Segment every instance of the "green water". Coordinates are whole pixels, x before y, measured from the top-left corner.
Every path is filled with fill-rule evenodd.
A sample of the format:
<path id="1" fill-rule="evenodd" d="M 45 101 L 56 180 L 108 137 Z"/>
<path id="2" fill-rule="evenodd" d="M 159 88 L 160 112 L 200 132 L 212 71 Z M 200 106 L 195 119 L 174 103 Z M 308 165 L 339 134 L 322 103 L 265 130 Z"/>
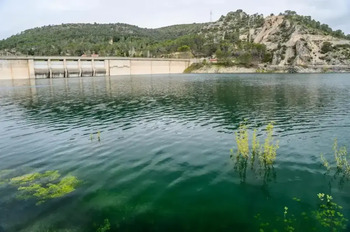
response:
<path id="1" fill-rule="evenodd" d="M 350 74 L 304 75 L 191 75 L 111 77 L 80 78 L 27 81 L 0 81 L 0 170 L 9 170 L 14 177 L 30 173 L 58 170 L 63 176 L 71 174 L 81 181 L 76 190 L 62 197 L 51 199 L 38 206 L 35 198 L 19 199 L 17 188 L 8 184 L 0 185 L 0 231 L 97 231 L 107 218 L 111 225 L 110 231 L 259 231 L 261 223 L 270 222 L 281 232 L 284 227 L 275 221 L 283 217 L 284 207 L 288 205 L 290 217 L 295 214 L 295 231 L 321 231 L 310 212 L 316 210 L 319 202 L 317 194 L 322 192 L 333 196 L 335 202 L 342 206 L 345 217 L 350 218 L 350 181 L 325 174 L 325 168 L 321 165 L 320 156 L 322 152 L 331 161 L 333 156 L 332 147 L 334 138 L 338 138 L 339 145 L 350 145 Z M 234 133 L 245 119 L 250 129 L 258 128 L 258 136 L 263 140 L 264 128 L 271 121 L 275 122 L 275 139 L 280 141 L 276 163 L 268 178 L 262 173 L 248 168 L 245 181 L 234 168 L 234 162 L 230 157 L 230 148 L 236 149 Z M 307 212 L 311 219 L 302 220 L 301 212 Z M 301 199 L 301 203 L 294 201 L 295 197 Z M 259 213 L 262 219 L 255 218 Z M 100 131 L 100 141 L 97 135 Z"/>

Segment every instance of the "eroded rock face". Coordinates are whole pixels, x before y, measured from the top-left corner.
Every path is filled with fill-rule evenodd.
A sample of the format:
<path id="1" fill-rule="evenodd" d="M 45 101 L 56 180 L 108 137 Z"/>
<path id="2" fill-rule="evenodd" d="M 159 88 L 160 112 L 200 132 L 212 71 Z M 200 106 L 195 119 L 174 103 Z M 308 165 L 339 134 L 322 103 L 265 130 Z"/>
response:
<path id="1" fill-rule="evenodd" d="M 270 16 L 265 19 L 265 22 L 263 27 L 259 34 L 254 38 L 254 42 L 265 44 L 269 50 L 273 51 L 273 65 L 297 65 L 301 66 L 310 65 L 347 65 L 350 61 L 350 40 L 340 39 L 327 35 L 312 35 L 308 29 L 302 26 L 294 24 L 284 16 Z M 331 43 L 334 49 L 326 54 L 322 54 L 322 47 L 325 42 Z"/>
<path id="2" fill-rule="evenodd" d="M 311 64 L 312 60 L 311 54 L 312 50 L 309 45 L 307 41 L 303 39 L 304 40 L 299 39 L 295 44 L 296 55 L 295 64 L 298 65 L 304 65 Z"/>
<path id="3" fill-rule="evenodd" d="M 272 60 L 271 64 L 280 66 L 291 65 L 303 66 L 326 65 L 350 65 L 350 40 L 341 39 L 331 36 L 320 30 L 308 27 L 290 20 L 286 15 L 270 16 L 263 18 L 262 15 L 249 15 L 240 11 L 229 13 L 226 17 L 222 17 L 219 21 L 208 26 L 210 36 L 218 39 L 223 38 L 229 33 L 237 33 L 239 39 L 243 41 L 258 43 L 266 45 L 266 47 L 272 54 Z M 323 47 L 326 42 L 331 43 L 331 49 L 325 53 Z"/>
<path id="4" fill-rule="evenodd" d="M 270 49 L 274 49 L 278 44 L 275 43 L 278 38 L 276 36 L 280 30 L 281 25 L 284 21 L 284 17 L 282 16 L 270 16 L 266 18 L 265 17 L 265 22 L 261 30 L 259 30 L 259 33 L 257 33 L 254 39 L 254 43 L 260 43 L 264 44 Z"/>

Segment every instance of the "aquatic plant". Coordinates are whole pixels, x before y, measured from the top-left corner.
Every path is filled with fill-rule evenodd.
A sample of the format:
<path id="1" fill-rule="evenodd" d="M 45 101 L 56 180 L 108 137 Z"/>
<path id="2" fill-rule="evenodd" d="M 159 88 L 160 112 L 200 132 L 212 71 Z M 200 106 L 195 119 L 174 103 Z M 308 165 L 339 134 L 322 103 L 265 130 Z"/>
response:
<path id="1" fill-rule="evenodd" d="M 235 160 L 235 170 L 239 173 L 242 184 L 246 179 L 248 161 L 250 161 L 251 169 L 254 170 L 257 163 L 260 170 L 259 174 L 263 179 L 265 184 L 272 180 L 276 175 L 273 166 L 277 155 L 278 143 L 274 141 L 273 136 L 273 124 L 272 122 L 267 125 L 266 130 L 266 135 L 265 140 L 263 145 L 261 145 L 257 135 L 257 131 L 258 130 L 254 129 L 252 137 L 252 142 L 250 146 L 249 141 L 249 134 L 247 126 L 245 123 L 241 123 L 237 132 L 235 132 L 235 139 L 237 146 L 237 150 L 230 149 L 230 153 L 231 158 Z"/>
<path id="2" fill-rule="evenodd" d="M 323 165 L 327 170 L 328 172 L 331 168 L 329 163 L 324 156 L 324 154 L 321 154 L 321 161 Z"/>
<path id="3" fill-rule="evenodd" d="M 237 145 L 237 149 L 236 154 L 231 148 L 231 157 L 235 157 L 238 163 L 241 159 L 246 160 L 250 159 L 253 167 L 257 156 L 259 159 L 260 165 L 265 167 L 273 165 L 275 161 L 277 155 L 277 151 L 279 147 L 277 142 L 274 141 L 273 134 L 273 121 L 267 125 L 266 130 L 266 137 L 263 146 L 261 145 L 259 140 L 257 137 L 257 132 L 256 128 L 253 132 L 251 150 L 249 144 L 249 135 L 247 127 L 245 124 L 241 124 L 238 130 L 235 134 L 235 138 Z"/>
<path id="4" fill-rule="evenodd" d="M 343 216 L 345 215 L 341 212 L 342 208 L 342 207 L 335 203 L 332 196 L 323 193 L 316 194 L 321 202 L 321 203 L 318 210 L 314 211 L 315 216 L 317 221 L 319 222 L 322 227 L 329 229 L 329 231 L 334 231 L 332 232 L 341 231 L 345 229 L 346 229 L 346 224 L 348 220 Z"/>
<path id="5" fill-rule="evenodd" d="M 98 142 L 99 141 L 100 143 L 101 139 L 101 133 L 99 130 L 96 134 Z M 93 141 L 94 139 L 94 134 L 90 134 L 90 140 Z"/>
<path id="6" fill-rule="evenodd" d="M 286 221 L 286 219 L 288 212 L 288 207 L 285 206 L 284 209 L 284 218 Z"/>
<path id="7" fill-rule="evenodd" d="M 296 230 L 295 229 L 293 225 L 293 224 L 295 220 L 292 214 L 292 218 L 288 217 L 288 208 L 286 205 L 284 208 L 284 221 L 283 219 L 284 225 L 284 231 L 288 232 L 292 232 Z"/>
<path id="8" fill-rule="evenodd" d="M 267 136 L 265 139 L 264 148 L 262 155 L 259 156 L 261 160 L 261 161 L 265 166 L 268 165 L 273 165 L 277 155 L 277 150 L 279 147 L 278 143 L 277 141 L 275 145 L 274 143 L 273 134 L 273 127 L 274 129 L 273 123 L 269 123 L 266 128 Z"/>
<path id="9" fill-rule="evenodd" d="M 347 150 L 345 146 L 338 148 L 338 142 L 336 138 L 334 141 L 333 147 L 334 155 L 334 160 L 333 164 L 336 166 L 332 166 L 325 157 L 324 154 L 321 154 L 321 161 L 323 165 L 327 170 L 327 171 L 336 170 L 336 174 L 338 174 L 342 173 L 344 177 L 350 178 L 350 164 L 348 160 L 348 155 Z"/>
<path id="10" fill-rule="evenodd" d="M 79 180 L 74 176 L 69 175 L 62 178 L 58 171 L 48 171 L 44 173 L 32 173 L 21 176 L 15 177 L 10 179 L 9 183 L 14 186 L 18 187 L 19 194 L 16 196 L 20 199 L 24 199 L 37 198 L 37 205 L 41 204 L 50 199 L 62 197 L 74 191 L 78 184 L 79 184 Z"/>
<path id="11" fill-rule="evenodd" d="M 109 220 L 110 219 L 105 219 L 104 222 L 104 224 L 99 227 L 96 231 L 97 232 L 105 232 L 110 231 L 111 227 Z"/>
<path id="12" fill-rule="evenodd" d="M 310 208 L 305 211 L 303 211 L 297 218 L 294 214 L 290 213 L 290 209 L 285 205 L 283 213 L 283 218 L 280 216 L 272 217 L 268 214 L 269 222 L 264 221 L 261 214 L 256 215 L 255 218 L 256 220 L 260 221 L 260 231 L 283 231 L 287 232 L 302 231 L 330 231 L 334 232 L 339 231 L 344 231 L 346 228 L 348 219 L 345 218 L 342 212 L 342 207 L 334 202 L 333 203 L 333 196 L 322 193 L 316 194 L 321 203 L 315 208 Z M 301 199 L 294 197 L 293 200 L 299 203 L 301 203 Z M 300 209 L 304 210 L 306 205 L 299 204 Z M 278 215 L 281 215 L 280 211 Z"/>
<path id="13" fill-rule="evenodd" d="M 348 175 L 350 172 L 350 165 L 347 159 L 347 150 L 345 146 L 338 149 L 338 143 L 336 138 L 333 146 L 334 156 L 338 170 L 341 170 L 347 173 Z"/>
<path id="14" fill-rule="evenodd" d="M 253 132 L 252 145 L 252 150 L 251 165 L 253 165 L 255 161 L 257 156 L 261 153 L 261 149 L 259 140 L 257 138 L 257 131 L 255 128 Z"/>
<path id="15" fill-rule="evenodd" d="M 236 155 L 237 161 L 242 157 L 246 160 L 248 159 L 250 155 L 249 150 L 249 137 L 247 127 L 245 124 L 241 124 L 239 128 L 238 132 L 235 132 L 235 138 L 237 145 L 237 157 Z"/>
<path id="16" fill-rule="evenodd" d="M 97 133 L 97 137 L 98 141 L 101 141 L 101 134 L 99 130 Z"/>

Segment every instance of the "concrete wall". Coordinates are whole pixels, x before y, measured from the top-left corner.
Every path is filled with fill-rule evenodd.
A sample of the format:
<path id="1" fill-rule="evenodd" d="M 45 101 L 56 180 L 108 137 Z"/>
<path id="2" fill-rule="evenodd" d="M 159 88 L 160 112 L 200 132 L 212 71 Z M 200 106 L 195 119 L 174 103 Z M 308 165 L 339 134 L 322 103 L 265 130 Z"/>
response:
<path id="1" fill-rule="evenodd" d="M 163 59 L 165 60 L 147 59 L 132 59 L 128 60 L 109 60 L 110 74 L 111 76 L 120 75 L 131 75 L 154 74 L 172 74 L 181 73 L 191 64 L 190 60 L 181 60 L 177 61 L 175 60 L 171 60 Z"/>
<path id="2" fill-rule="evenodd" d="M 188 62 L 188 64 L 184 62 L 176 61 L 172 60 L 174 61 L 170 61 L 170 69 L 169 73 L 183 73 L 183 71 L 190 65 Z"/>
<path id="3" fill-rule="evenodd" d="M 154 74 L 153 71 L 155 71 L 155 73 L 157 73 L 156 71 L 157 70 L 152 70 L 152 65 L 153 61 L 145 60 L 146 61 L 136 60 L 131 60 L 131 65 L 130 67 L 132 76 L 133 75 L 150 74 Z"/>
<path id="4" fill-rule="evenodd" d="M 130 75 L 131 73 L 131 61 L 129 60 L 110 60 L 109 64 L 110 76 L 121 75 Z"/>
<path id="5" fill-rule="evenodd" d="M 29 69 L 30 66 L 28 60 L 0 60 L 0 79 L 29 79 L 31 73 Z"/>
<path id="6" fill-rule="evenodd" d="M 191 64 L 191 60 L 181 59 L 183 60 L 167 59 L 130 58 L 111 58 L 73 57 L 32 57 L 16 58 L 5 57 L 0 59 L 0 79 L 21 79 L 53 77 L 63 77 L 101 75 L 113 76 L 118 75 L 130 75 L 153 74 L 171 74 L 182 73 Z"/>
<path id="7" fill-rule="evenodd" d="M 152 70 L 154 70 L 159 74 L 166 74 L 171 73 L 171 69 L 170 65 L 171 61 L 153 61 L 152 66 Z M 184 68 L 182 72 L 185 70 Z"/>

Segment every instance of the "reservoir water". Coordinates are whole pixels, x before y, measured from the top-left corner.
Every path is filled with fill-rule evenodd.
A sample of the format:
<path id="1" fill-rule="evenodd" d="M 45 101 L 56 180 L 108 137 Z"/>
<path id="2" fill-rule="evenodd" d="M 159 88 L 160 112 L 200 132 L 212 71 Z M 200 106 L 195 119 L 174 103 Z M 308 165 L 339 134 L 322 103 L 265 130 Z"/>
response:
<path id="1" fill-rule="evenodd" d="M 287 225 L 298 231 L 330 231 L 328 227 L 323 227 L 317 217 L 321 202 L 317 194 L 324 193 L 332 196 L 334 202 L 340 206 L 345 218 L 350 218 L 350 180 L 339 173 L 327 172 L 321 161 L 321 153 L 334 166 L 332 147 L 336 138 L 340 147 L 350 145 L 350 74 L 272 74 L 226 75 L 216 74 L 212 75 L 176 75 L 136 76 L 0 81 L 0 231 L 222 231 L 273 231 L 287 231 Z M 262 170 L 245 169 L 244 175 L 235 168 L 235 161 L 230 156 L 230 150 L 236 151 L 235 133 L 244 121 L 250 134 L 255 128 L 263 144 L 266 125 L 274 121 L 274 138 L 280 142 L 274 167 L 267 173 Z M 27 174 L 42 173 L 55 170 L 62 176 L 74 176 L 80 181 L 74 188 L 59 196 L 46 198 L 40 203 L 38 195 L 24 197 L 19 194 L 24 189 L 12 183 Z M 344 231 L 350 231 L 349 222 L 343 222 Z"/>

